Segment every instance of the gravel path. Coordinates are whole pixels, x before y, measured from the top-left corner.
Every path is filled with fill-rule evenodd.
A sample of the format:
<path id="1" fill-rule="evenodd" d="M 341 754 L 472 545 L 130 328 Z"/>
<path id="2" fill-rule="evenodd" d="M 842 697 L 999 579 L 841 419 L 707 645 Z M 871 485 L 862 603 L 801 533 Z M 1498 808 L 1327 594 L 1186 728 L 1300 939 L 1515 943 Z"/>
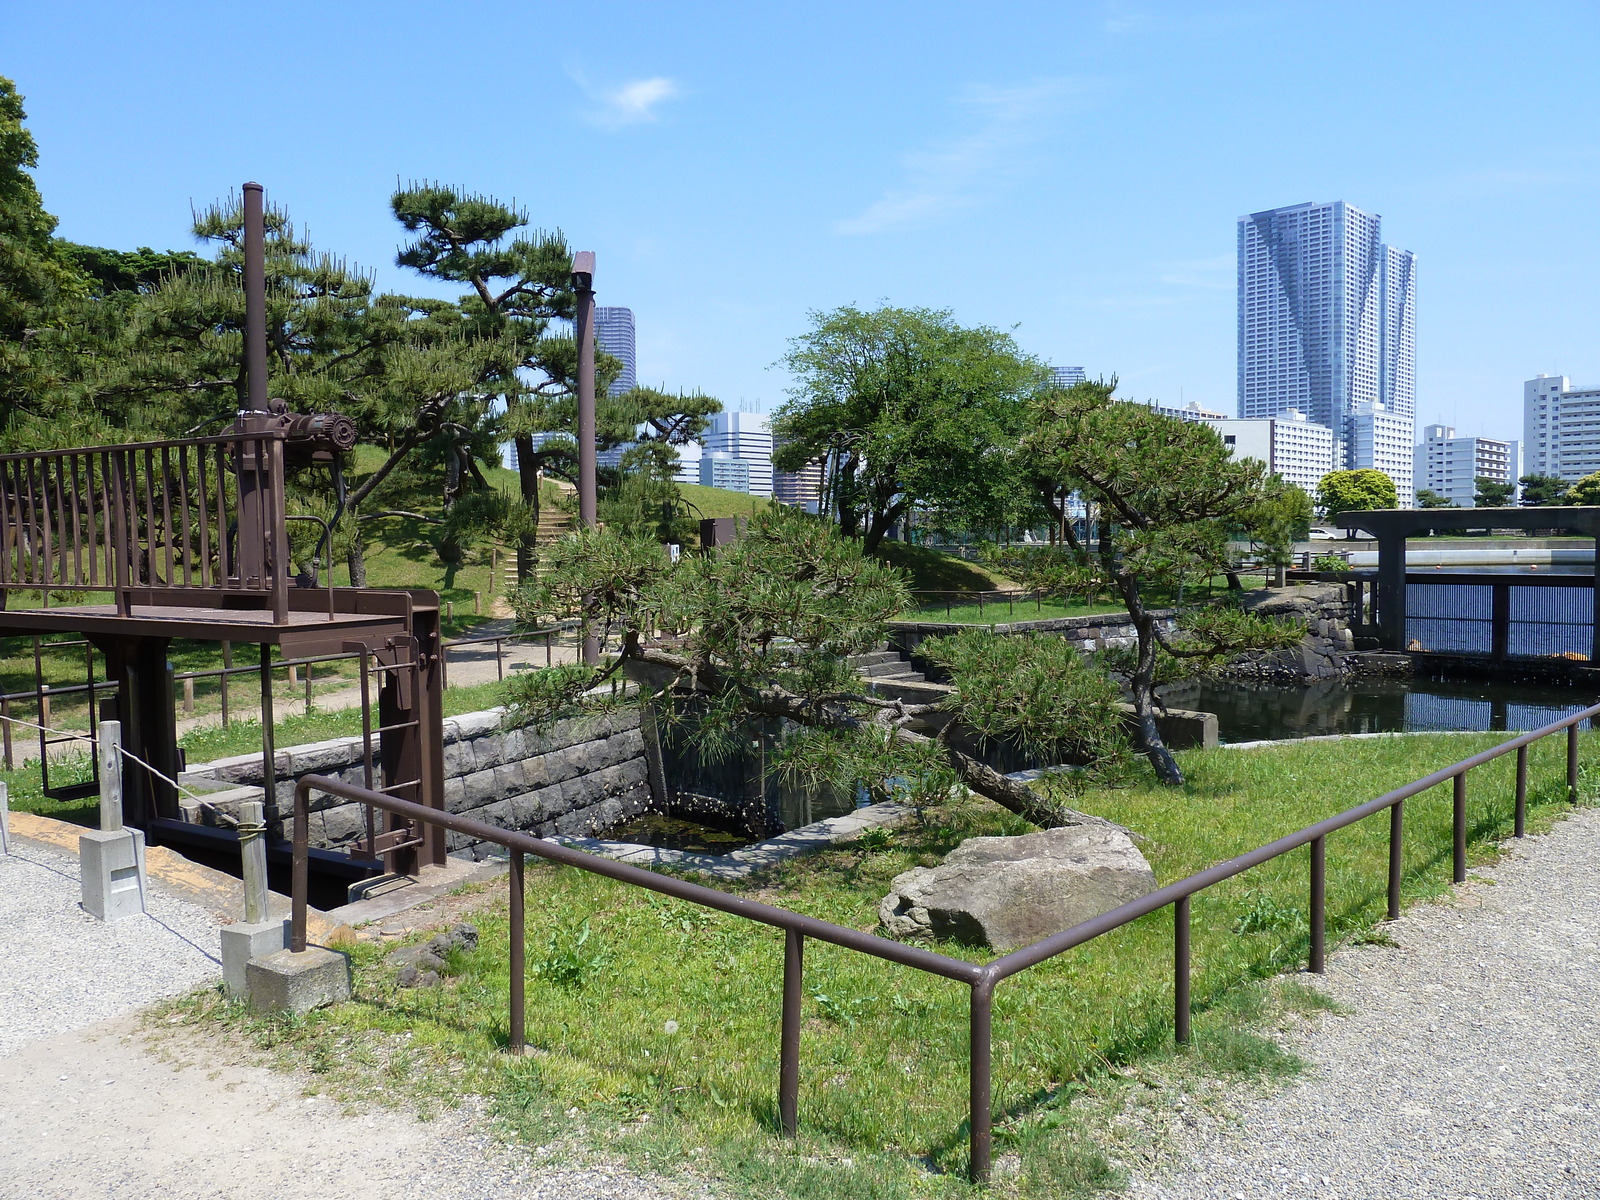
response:
<path id="1" fill-rule="evenodd" d="M 151 889 L 145 916 L 108 923 L 92 917 L 80 907 L 79 863 L 75 856 L 17 838 L 11 855 L 0 857 L 0 1057 L 37 1038 L 85 1026 L 190 990 L 220 975 L 218 925 L 207 911 Z"/>
<path id="2" fill-rule="evenodd" d="M 1398 947 L 1361 947 L 1333 955 L 1323 987 L 1349 1014 L 1325 1017 L 1290 1038 L 1291 1047 L 1312 1063 L 1309 1075 L 1282 1091 L 1248 1102 L 1236 1124 L 1194 1137 L 1165 1177 L 1136 1181 L 1129 1194 L 1167 1199 L 1314 1197 L 1330 1200 L 1515 1197 L 1519 1200 L 1594 1200 L 1600 1192 L 1600 809 L 1578 811 L 1550 834 L 1518 843 L 1502 863 L 1476 872 L 1451 902 L 1414 909 L 1389 929 Z"/>
<path id="3" fill-rule="evenodd" d="M 0 855 L 0 1200 L 283 1200 L 390 1200 L 401 1195 L 447 1200 L 666 1200 L 656 1185 L 616 1170 L 555 1170 L 531 1155 L 496 1144 L 470 1110 L 427 1123 L 388 1109 L 349 1115 L 330 1102 L 303 1096 L 304 1079 L 237 1062 L 225 1046 L 210 1046 L 198 1030 L 178 1026 L 150 1037 L 135 1012 L 218 978 L 218 924 L 209 911 L 151 888 L 148 915 L 107 924 L 80 909 L 77 858 L 17 837 L 10 856 Z"/>

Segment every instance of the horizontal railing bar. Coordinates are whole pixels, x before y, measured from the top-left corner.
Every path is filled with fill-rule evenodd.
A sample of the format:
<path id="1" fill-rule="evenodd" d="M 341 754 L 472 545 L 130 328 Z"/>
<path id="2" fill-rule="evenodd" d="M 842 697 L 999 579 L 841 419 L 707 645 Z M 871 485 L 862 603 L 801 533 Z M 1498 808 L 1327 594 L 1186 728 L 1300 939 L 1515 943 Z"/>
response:
<path id="1" fill-rule="evenodd" d="M 81 456 L 198 446 L 230 445 L 245 442 L 286 439 L 285 431 L 269 429 L 245 434 L 221 434 L 202 438 L 138 442 L 72 448 L 54 451 L 0 453 L 0 463 L 20 462 L 24 463 Z"/>
<path id="2" fill-rule="evenodd" d="M 809 937 L 970 985 L 982 976 L 984 969 L 978 965 L 697 884 L 668 875 L 662 875 L 518 832 L 501 829 L 471 818 L 408 801 L 323 776 L 307 774 L 297 782 L 295 800 L 297 826 L 312 790 L 372 805 L 397 814 L 569 866 L 782 929 L 793 929 Z M 297 948 L 304 948 L 305 897 L 296 869 L 294 935 Z M 302 857 L 298 844 L 295 857 Z"/>
<path id="3" fill-rule="evenodd" d="M 1598 704 L 1470 757 L 1353 808 L 1202 871 L 990 962 L 983 970 L 996 982 L 1019 972 L 1160 909 L 1361 820 L 1515 750 L 1600 714 Z"/>

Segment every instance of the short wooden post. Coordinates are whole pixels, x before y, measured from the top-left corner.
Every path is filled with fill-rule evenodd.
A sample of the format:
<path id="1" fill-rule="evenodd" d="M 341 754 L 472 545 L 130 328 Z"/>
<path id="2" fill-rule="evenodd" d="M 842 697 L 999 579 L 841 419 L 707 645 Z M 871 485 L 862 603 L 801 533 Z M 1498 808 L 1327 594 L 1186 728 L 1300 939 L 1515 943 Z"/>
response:
<path id="1" fill-rule="evenodd" d="M 481 615 L 482 611 L 482 591 L 474 591 L 474 615 Z"/>
<path id="2" fill-rule="evenodd" d="M 194 682 L 193 677 L 187 677 L 182 680 L 183 688 L 183 711 L 187 714 L 192 714 L 194 710 L 195 697 Z"/>

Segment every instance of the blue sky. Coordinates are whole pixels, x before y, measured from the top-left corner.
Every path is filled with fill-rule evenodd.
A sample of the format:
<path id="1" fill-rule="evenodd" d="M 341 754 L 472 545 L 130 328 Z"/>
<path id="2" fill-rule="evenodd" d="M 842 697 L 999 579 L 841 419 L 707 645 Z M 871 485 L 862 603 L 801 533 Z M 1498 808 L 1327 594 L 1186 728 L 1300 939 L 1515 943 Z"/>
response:
<path id="1" fill-rule="evenodd" d="M 1543 370 L 1599 384 L 1600 136 L 1591 66 L 1600 42 L 1600 6 L 1573 4 L 1203 4 L 1080 3 L 534 4 L 36 4 L 0 0 L 0 72 L 18 81 L 42 155 L 37 179 L 65 237 L 112 246 L 187 247 L 189 211 L 257 178 L 319 245 L 374 270 L 383 289 L 426 290 L 392 263 L 400 234 L 386 207 L 397 179 L 436 179 L 515 201 L 598 256 L 598 299 L 636 309 L 641 379 L 771 408 L 788 382 L 774 363 L 814 309 L 882 301 L 951 308 L 961 321 L 1005 327 L 1039 357 L 1121 377 L 1125 395 L 1235 408 L 1234 222 L 1249 210 L 1338 198 L 1383 215 L 1386 241 L 1418 253 L 1418 417 L 1476 434 L 1519 437 L 1521 381 Z"/>

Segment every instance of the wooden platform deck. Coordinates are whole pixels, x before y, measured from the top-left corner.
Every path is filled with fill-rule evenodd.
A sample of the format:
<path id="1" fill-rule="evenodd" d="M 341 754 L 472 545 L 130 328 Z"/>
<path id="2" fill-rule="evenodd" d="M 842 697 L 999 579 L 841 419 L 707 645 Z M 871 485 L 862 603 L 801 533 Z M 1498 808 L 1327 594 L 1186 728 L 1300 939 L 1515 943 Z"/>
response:
<path id="1" fill-rule="evenodd" d="M 162 637 L 277 645 L 287 653 L 310 654 L 337 652 L 347 641 L 371 641 L 407 631 L 406 617 L 396 614 L 305 612 L 291 611 L 283 623 L 275 623 L 270 610 L 135 604 L 128 615 L 119 615 L 114 604 L 105 604 L 0 610 L 0 636 L 69 632 L 95 637 Z"/>

